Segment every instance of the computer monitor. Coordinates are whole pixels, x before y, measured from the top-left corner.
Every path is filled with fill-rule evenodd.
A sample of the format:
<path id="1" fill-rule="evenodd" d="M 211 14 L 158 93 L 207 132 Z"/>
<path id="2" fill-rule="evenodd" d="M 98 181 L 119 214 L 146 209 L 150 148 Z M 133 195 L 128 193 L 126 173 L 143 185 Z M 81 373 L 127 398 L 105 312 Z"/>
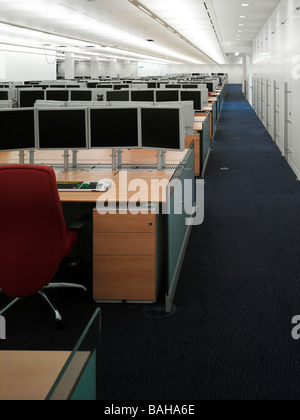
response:
<path id="1" fill-rule="evenodd" d="M 46 92 L 46 100 L 59 101 L 65 101 L 65 102 L 69 100 L 69 90 L 65 89 L 64 90 L 60 89 L 56 90 L 57 89 L 47 89 Z"/>
<path id="2" fill-rule="evenodd" d="M 0 125 L 2 133 L 7 133 L 7 135 L 2 135 L 0 139 L 0 151 L 7 151 L 32 150 L 36 148 L 35 139 L 35 123 L 34 108 L 15 108 L 11 109 L 0 110 Z"/>
<path id="3" fill-rule="evenodd" d="M 92 101 L 92 90 L 86 90 L 80 89 L 78 90 L 70 90 L 70 100 L 73 101 Z"/>
<path id="4" fill-rule="evenodd" d="M 185 147 L 185 129 L 183 108 L 181 107 L 172 108 L 168 107 L 157 107 L 149 108 L 145 107 L 141 109 L 141 140 L 142 148 L 168 150 L 184 151 Z"/>
<path id="5" fill-rule="evenodd" d="M 73 150 L 88 149 L 88 115 L 87 108 L 42 108 L 40 109 L 36 109 L 36 136 L 37 148 L 41 150 Z"/>
<path id="6" fill-rule="evenodd" d="M 115 84 L 114 86 L 114 90 L 117 90 L 128 89 L 131 87 L 127 84 Z"/>
<path id="7" fill-rule="evenodd" d="M 153 90 L 132 90 L 131 93 L 131 101 L 144 102 L 154 102 L 155 100 L 155 91 Z"/>
<path id="8" fill-rule="evenodd" d="M 192 90 L 189 89 L 185 90 L 181 90 L 180 93 L 180 100 L 183 101 L 193 101 L 194 105 L 194 110 L 197 111 L 201 111 L 203 107 L 202 101 L 201 90 Z"/>
<path id="9" fill-rule="evenodd" d="M 45 90 L 41 89 L 32 89 L 28 88 L 30 89 L 19 89 L 18 94 L 18 99 L 19 107 L 22 108 L 29 108 L 34 107 L 35 102 L 38 100 L 44 100 L 45 98 Z"/>
<path id="10" fill-rule="evenodd" d="M 0 91 L 0 100 L 7 100 L 11 99 L 10 97 L 10 93 L 8 89 L 5 89 L 1 88 Z"/>
<path id="11" fill-rule="evenodd" d="M 157 90 L 156 93 L 156 102 L 171 102 L 175 101 L 175 102 L 179 101 L 179 91 L 177 90 Z"/>
<path id="12" fill-rule="evenodd" d="M 65 89 L 66 87 L 66 85 L 64 84 L 52 84 L 54 85 L 49 85 L 49 88 L 55 89 L 60 88 Z"/>
<path id="13" fill-rule="evenodd" d="M 127 149 L 138 148 L 140 147 L 139 134 L 139 108 L 124 108 L 111 107 L 107 108 L 89 108 L 90 146 L 91 149 L 107 148 L 111 149 L 114 148 L 123 148 Z"/>
<path id="14" fill-rule="evenodd" d="M 173 107 L 183 107 L 184 113 L 185 133 L 185 135 L 192 135 L 193 133 L 194 121 L 195 118 L 194 105 L 193 101 L 180 101 L 178 102 L 162 102 L 156 105 L 156 106 Z"/>
<path id="15" fill-rule="evenodd" d="M 90 88 L 95 88 L 97 87 L 99 82 L 97 81 L 93 82 L 87 82 L 87 87 Z"/>
<path id="16" fill-rule="evenodd" d="M 183 84 L 182 87 L 182 89 L 197 89 L 198 87 L 198 85 L 196 84 Z"/>
<path id="17" fill-rule="evenodd" d="M 168 89 L 181 89 L 182 85 L 180 84 L 166 84 L 165 88 Z"/>
<path id="18" fill-rule="evenodd" d="M 106 97 L 107 101 L 111 102 L 116 101 L 130 101 L 130 91 L 128 90 L 122 90 L 118 91 L 109 91 L 106 93 Z"/>
<path id="19" fill-rule="evenodd" d="M 113 89 L 113 85 L 112 84 L 108 84 L 102 83 L 104 84 L 99 84 L 98 83 L 97 88 L 109 89 Z"/>

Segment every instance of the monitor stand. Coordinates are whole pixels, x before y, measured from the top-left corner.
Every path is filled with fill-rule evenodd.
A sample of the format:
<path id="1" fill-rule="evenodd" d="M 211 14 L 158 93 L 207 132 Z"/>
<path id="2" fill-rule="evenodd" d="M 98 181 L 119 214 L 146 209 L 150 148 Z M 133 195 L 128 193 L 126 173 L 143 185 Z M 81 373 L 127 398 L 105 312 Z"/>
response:
<path id="1" fill-rule="evenodd" d="M 122 153 L 123 153 L 122 149 L 112 149 L 112 170 L 115 171 L 119 169 L 122 169 Z"/>
<path id="2" fill-rule="evenodd" d="M 64 150 L 64 171 L 68 171 L 69 169 L 69 150 Z"/>
<path id="3" fill-rule="evenodd" d="M 78 150 L 73 150 L 72 153 L 72 167 L 73 169 L 77 169 L 77 160 Z"/>
<path id="4" fill-rule="evenodd" d="M 35 152 L 34 150 L 30 150 L 29 153 L 29 163 L 30 165 L 34 165 L 34 156 Z"/>
<path id="5" fill-rule="evenodd" d="M 26 151 L 23 150 L 19 151 L 19 163 L 20 165 L 24 165 L 25 161 L 25 152 Z"/>
<path id="6" fill-rule="evenodd" d="M 166 152 L 162 150 L 158 150 L 157 157 L 157 170 L 162 170 L 166 163 Z"/>

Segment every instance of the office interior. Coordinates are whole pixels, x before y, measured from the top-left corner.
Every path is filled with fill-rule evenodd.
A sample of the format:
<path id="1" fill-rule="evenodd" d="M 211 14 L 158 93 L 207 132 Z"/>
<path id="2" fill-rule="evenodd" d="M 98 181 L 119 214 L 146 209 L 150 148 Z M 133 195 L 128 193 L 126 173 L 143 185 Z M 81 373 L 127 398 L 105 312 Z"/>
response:
<path id="1" fill-rule="evenodd" d="M 96 400 L 104 402 L 149 401 L 191 401 L 192 405 L 204 400 L 298 400 L 300 385 L 299 316 L 300 174 L 299 108 L 300 56 L 298 49 L 300 5 L 298 0 L 253 0 L 247 4 L 236 0 L 141 0 L 66 0 L 62 2 L 45 0 L 5 0 L 0 3 L 0 126 L 3 130 L 0 139 L 0 262 L 0 400 Z M 44 245 L 25 260 L 21 252 L 39 233 L 21 239 L 21 230 L 36 232 L 26 212 L 34 214 L 35 207 L 19 185 L 33 174 L 31 201 L 38 207 L 38 176 L 48 176 L 55 188 L 44 200 L 54 198 L 69 240 L 67 256 L 62 254 L 49 282 L 27 296 L 22 278 L 29 279 L 39 265 L 43 272 L 54 255 L 44 255 L 45 265 L 35 259 Z M 6 281 L 9 277 L 21 285 L 22 293 Z"/>

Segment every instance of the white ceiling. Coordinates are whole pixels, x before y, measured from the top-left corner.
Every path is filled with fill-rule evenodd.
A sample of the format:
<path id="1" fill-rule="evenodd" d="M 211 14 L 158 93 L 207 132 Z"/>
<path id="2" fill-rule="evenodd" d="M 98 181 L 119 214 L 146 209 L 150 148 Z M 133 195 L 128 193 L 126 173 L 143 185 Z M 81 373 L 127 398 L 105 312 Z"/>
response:
<path id="1" fill-rule="evenodd" d="M 119 0 L 0 0 L 0 49 L 12 49 L 12 46 L 51 49 L 55 52 L 72 52 L 80 56 L 96 56 L 104 60 L 113 57 L 126 60 L 144 60 L 166 63 L 188 63 L 192 64 L 211 63 L 223 64 L 230 61 L 230 56 L 239 51 L 241 55 L 251 52 L 253 40 L 280 0 L 250 0 L 250 7 L 241 7 L 242 0 Z"/>

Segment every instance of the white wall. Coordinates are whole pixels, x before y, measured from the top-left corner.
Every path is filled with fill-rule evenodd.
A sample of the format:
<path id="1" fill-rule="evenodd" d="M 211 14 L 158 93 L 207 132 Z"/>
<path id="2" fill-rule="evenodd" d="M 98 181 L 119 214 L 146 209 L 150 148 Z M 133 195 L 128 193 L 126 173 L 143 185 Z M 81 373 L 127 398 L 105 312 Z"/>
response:
<path id="1" fill-rule="evenodd" d="M 13 51 L 0 50 L 0 81 L 13 81 L 36 80 L 56 80 L 56 58 L 50 52 L 46 52 L 43 50 L 16 49 Z"/>
<path id="2" fill-rule="evenodd" d="M 300 179 L 300 116 L 300 46 L 299 42 L 300 36 L 300 10 L 295 9 L 299 6 L 299 0 L 282 0 L 259 34 L 254 43 L 253 86 L 253 106 L 261 120 L 299 179 Z"/>

